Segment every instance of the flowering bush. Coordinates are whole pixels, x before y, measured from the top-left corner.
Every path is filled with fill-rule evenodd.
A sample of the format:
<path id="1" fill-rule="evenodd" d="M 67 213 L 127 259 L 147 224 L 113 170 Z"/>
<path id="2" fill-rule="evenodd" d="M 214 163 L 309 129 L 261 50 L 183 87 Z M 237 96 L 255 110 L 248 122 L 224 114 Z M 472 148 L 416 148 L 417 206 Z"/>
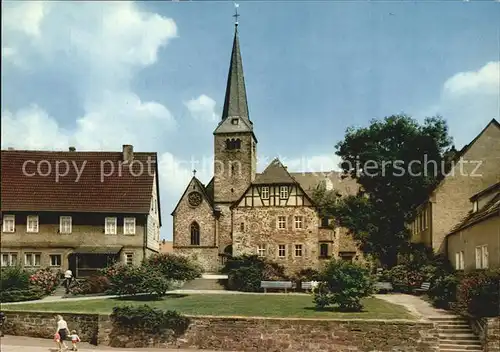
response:
<path id="1" fill-rule="evenodd" d="M 479 270 L 464 275 L 457 288 L 457 309 L 463 314 L 471 315 L 477 317 L 500 316 L 500 269 L 496 270 Z"/>
<path id="2" fill-rule="evenodd" d="M 423 276 L 421 271 L 411 268 L 406 265 L 396 265 L 389 271 L 388 275 L 394 288 L 398 292 L 409 293 L 420 286 L 424 280 L 424 276 Z"/>
<path id="3" fill-rule="evenodd" d="M 36 286 L 42 290 L 45 294 L 49 294 L 53 292 L 57 287 L 60 281 L 59 278 L 61 273 L 52 271 L 50 268 L 44 268 L 38 270 L 30 276 L 29 280 L 32 285 Z"/>

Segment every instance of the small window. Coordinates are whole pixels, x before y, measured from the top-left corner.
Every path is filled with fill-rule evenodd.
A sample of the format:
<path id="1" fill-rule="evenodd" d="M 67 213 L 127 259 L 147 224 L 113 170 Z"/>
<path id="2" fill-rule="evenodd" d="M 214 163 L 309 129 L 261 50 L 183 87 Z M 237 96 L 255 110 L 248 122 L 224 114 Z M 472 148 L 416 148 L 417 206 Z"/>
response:
<path id="1" fill-rule="evenodd" d="M 60 233 L 67 234 L 73 233 L 72 232 L 72 217 L 70 216 L 61 216 L 60 219 Z"/>
<path id="2" fill-rule="evenodd" d="M 25 253 L 25 266 L 32 267 L 37 267 L 41 265 L 41 253 Z"/>
<path id="3" fill-rule="evenodd" d="M 191 245 L 194 245 L 199 246 L 200 244 L 200 228 L 197 222 L 193 222 L 190 227 L 191 239 Z"/>
<path id="4" fill-rule="evenodd" d="M 488 258 L 488 250 L 487 245 L 481 245 L 483 246 L 478 246 L 475 248 L 476 260 L 476 269 L 486 269 L 489 267 Z"/>
<path id="5" fill-rule="evenodd" d="M 105 234 L 116 234 L 117 232 L 117 218 L 115 217 L 106 217 L 105 220 Z"/>
<path id="6" fill-rule="evenodd" d="M 303 227 L 303 217 L 301 216 L 295 216 L 295 229 L 302 229 Z"/>
<path id="7" fill-rule="evenodd" d="M 327 217 L 322 217 L 321 222 L 321 227 L 328 227 L 329 225 L 329 218 Z"/>
<path id="8" fill-rule="evenodd" d="M 278 216 L 278 229 L 286 229 L 286 217 L 284 216 Z"/>
<path id="9" fill-rule="evenodd" d="M 473 212 L 477 212 L 478 210 L 478 201 L 474 201 L 473 204 Z"/>
<path id="10" fill-rule="evenodd" d="M 257 253 L 258 257 L 265 257 L 266 255 L 266 246 L 264 245 L 259 245 L 257 249 Z"/>
<path id="11" fill-rule="evenodd" d="M 302 245 L 300 244 L 296 244 L 295 247 L 295 257 L 302 257 Z"/>
<path id="12" fill-rule="evenodd" d="M 278 248 L 278 257 L 283 258 L 286 256 L 286 245 L 279 245 Z"/>
<path id="13" fill-rule="evenodd" d="M 240 225 L 240 232 L 244 232 L 245 230 L 245 226 L 244 222 L 241 222 Z"/>
<path id="14" fill-rule="evenodd" d="M 233 118 L 231 121 L 232 125 L 238 125 L 239 121 L 239 119 L 237 118 Z"/>
<path id="15" fill-rule="evenodd" d="M 133 253 L 129 252 L 127 253 L 125 253 L 125 259 L 126 265 L 133 265 Z"/>
<path id="16" fill-rule="evenodd" d="M 61 265 L 62 259 L 60 254 L 52 254 L 54 255 L 50 255 L 50 265 L 54 267 L 60 267 Z"/>
<path id="17" fill-rule="evenodd" d="M 136 231 L 136 218 L 132 217 L 126 217 L 128 218 L 124 218 L 124 234 L 127 235 L 135 235 Z"/>
<path id="18" fill-rule="evenodd" d="M 3 218 L 3 232 L 7 232 L 11 233 L 15 232 L 15 216 L 13 215 L 4 215 Z"/>
<path id="19" fill-rule="evenodd" d="M 328 245 L 327 243 L 324 243 L 320 244 L 320 257 L 328 257 L 329 253 L 328 249 Z"/>
<path id="20" fill-rule="evenodd" d="M 269 188 L 268 186 L 264 186 L 263 188 L 262 186 L 261 193 L 262 199 L 269 199 Z"/>
<path id="21" fill-rule="evenodd" d="M 288 187 L 286 186 L 280 186 L 280 199 L 288 199 Z"/>
<path id="22" fill-rule="evenodd" d="M 39 221 L 38 216 L 34 215 L 27 217 L 27 232 L 33 233 L 37 233 L 39 230 Z"/>
<path id="23" fill-rule="evenodd" d="M 1 266 L 13 266 L 17 265 L 17 253 L 2 253 L 1 258 Z"/>

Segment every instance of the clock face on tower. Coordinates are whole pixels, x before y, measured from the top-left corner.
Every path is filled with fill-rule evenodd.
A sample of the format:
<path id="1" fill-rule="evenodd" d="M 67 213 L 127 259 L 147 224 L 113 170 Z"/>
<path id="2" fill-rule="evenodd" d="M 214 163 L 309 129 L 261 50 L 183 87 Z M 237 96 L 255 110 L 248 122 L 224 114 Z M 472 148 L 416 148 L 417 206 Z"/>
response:
<path id="1" fill-rule="evenodd" d="M 191 206 L 197 206 L 201 204 L 202 200 L 202 196 L 199 192 L 195 191 L 194 191 L 188 194 L 188 201 Z"/>

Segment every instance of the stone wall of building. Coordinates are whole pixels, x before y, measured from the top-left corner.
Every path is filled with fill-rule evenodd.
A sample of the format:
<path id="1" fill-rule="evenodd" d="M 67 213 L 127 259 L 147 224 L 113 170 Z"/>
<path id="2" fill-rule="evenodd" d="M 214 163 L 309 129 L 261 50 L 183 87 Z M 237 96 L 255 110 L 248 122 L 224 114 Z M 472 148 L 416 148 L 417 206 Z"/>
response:
<path id="1" fill-rule="evenodd" d="M 190 260 L 199 265 L 200 265 L 205 273 L 215 273 L 219 271 L 220 267 L 219 262 L 218 251 L 218 247 L 190 247 L 178 248 L 174 247 L 174 254 L 184 256 L 190 258 Z"/>
<path id="2" fill-rule="evenodd" d="M 203 194 L 204 190 L 200 189 L 201 185 L 193 179 L 188 186 L 187 190 L 181 199 L 175 211 L 173 220 L 174 224 L 174 232 L 173 237 L 174 247 L 191 247 L 191 225 L 195 222 L 199 225 L 200 231 L 200 246 L 215 246 L 215 220 L 211 206 L 204 198 L 199 206 L 193 206 L 189 203 L 188 198 L 189 193 L 194 191 Z"/>
<path id="3" fill-rule="evenodd" d="M 500 129 L 493 124 L 490 125 L 463 156 L 463 163 L 458 164 L 450 171 L 450 175 L 445 178 L 433 193 L 434 197 L 431 197 L 432 207 L 432 221 L 431 225 L 432 241 L 432 246 L 435 251 L 445 251 L 445 237 L 455 225 L 459 223 L 472 208 L 469 198 L 475 194 L 500 181 L 499 171 L 500 167 Z"/>
<path id="4" fill-rule="evenodd" d="M 319 255 L 317 217 L 316 211 L 310 207 L 257 207 L 253 208 L 234 208 L 233 213 L 233 220 L 235 225 L 233 229 L 233 250 L 235 255 L 248 254 L 257 254 L 258 245 L 266 245 L 266 258 L 284 266 L 288 273 L 292 274 L 301 269 L 317 267 Z M 286 216 L 286 229 L 278 229 L 278 216 Z M 302 216 L 302 229 L 295 229 L 294 216 Z M 279 245 L 285 245 L 286 250 L 285 257 L 279 257 Z M 302 245 L 302 256 L 297 256 L 295 252 L 295 245 Z M 241 224 L 245 224 L 242 232 Z"/>
<path id="5" fill-rule="evenodd" d="M 230 204 L 218 204 L 221 214 L 218 220 L 218 242 L 219 252 L 223 254 L 227 247 L 232 245 L 232 233 L 233 229 L 232 214 L 230 207 Z"/>
<path id="6" fill-rule="evenodd" d="M 153 335 L 137 331 L 123 330 L 113 325 L 108 315 L 62 315 L 67 319 L 70 329 L 76 328 L 79 332 L 82 340 L 113 347 L 147 347 L 219 350 L 252 352 L 256 351 L 277 352 L 299 352 L 306 351 L 315 352 L 374 351 L 392 351 L 433 352 L 438 351 L 438 333 L 436 327 L 431 323 L 400 320 L 327 320 L 283 318 L 203 317 L 191 317 L 191 324 L 184 334 L 176 338 L 169 333 Z M 8 313 L 5 333 L 14 335 L 53 338 L 55 320 L 52 314 L 42 313 Z"/>
<path id="7" fill-rule="evenodd" d="M 494 317 L 492 318 L 487 318 L 485 326 L 486 334 L 486 338 L 484 342 L 485 343 L 484 347 L 486 352 L 500 352 L 500 317 Z"/>
<path id="8" fill-rule="evenodd" d="M 234 202 L 245 192 L 250 183 L 254 180 L 256 171 L 256 143 L 251 133 L 232 133 L 225 135 L 221 134 L 214 137 L 214 199 L 215 203 L 226 202 Z M 237 150 L 227 150 L 226 145 L 226 139 L 234 139 L 241 139 L 241 148 Z"/>

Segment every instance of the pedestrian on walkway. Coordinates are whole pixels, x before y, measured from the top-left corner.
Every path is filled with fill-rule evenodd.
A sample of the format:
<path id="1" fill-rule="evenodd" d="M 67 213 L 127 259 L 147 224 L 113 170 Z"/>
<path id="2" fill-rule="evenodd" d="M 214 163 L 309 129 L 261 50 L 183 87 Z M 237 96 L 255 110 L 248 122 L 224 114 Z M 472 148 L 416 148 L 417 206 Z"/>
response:
<path id="1" fill-rule="evenodd" d="M 65 344 L 65 340 L 66 340 L 69 333 L 68 327 L 66 322 L 61 315 L 57 315 L 56 318 L 57 324 L 57 328 L 56 333 L 58 333 L 60 337 L 61 344 L 64 349 L 68 349 L 67 345 Z"/>
<path id="2" fill-rule="evenodd" d="M 64 275 L 65 279 L 64 278 L 64 283 L 66 290 L 66 294 L 69 294 L 69 290 L 70 286 L 73 276 L 72 271 L 69 269 L 65 271 Z"/>

